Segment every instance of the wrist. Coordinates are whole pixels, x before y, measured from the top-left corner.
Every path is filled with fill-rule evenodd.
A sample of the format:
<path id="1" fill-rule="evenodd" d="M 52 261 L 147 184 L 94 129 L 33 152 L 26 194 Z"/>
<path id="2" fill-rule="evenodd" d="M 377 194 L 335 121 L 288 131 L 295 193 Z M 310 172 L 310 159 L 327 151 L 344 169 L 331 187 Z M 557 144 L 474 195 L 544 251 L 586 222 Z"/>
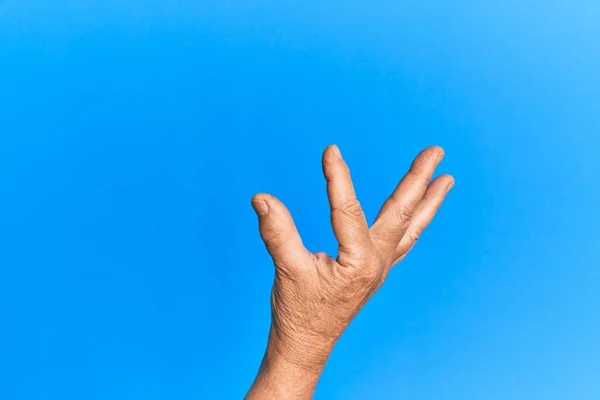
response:
<path id="1" fill-rule="evenodd" d="M 312 341 L 297 340 L 290 343 L 280 338 L 271 330 L 269 337 L 269 342 L 256 379 L 246 398 L 248 400 L 260 399 L 264 400 L 273 399 L 311 399 L 330 352 L 334 344 L 318 344 Z"/>
<path id="2" fill-rule="evenodd" d="M 320 373 L 323 369 L 328 359 L 335 344 L 336 340 L 326 340 L 316 335 L 311 335 L 303 334 L 278 332 L 271 328 L 266 355 L 271 359 L 283 362 L 292 365 L 300 370 L 304 370 L 308 372 L 318 371 Z"/>

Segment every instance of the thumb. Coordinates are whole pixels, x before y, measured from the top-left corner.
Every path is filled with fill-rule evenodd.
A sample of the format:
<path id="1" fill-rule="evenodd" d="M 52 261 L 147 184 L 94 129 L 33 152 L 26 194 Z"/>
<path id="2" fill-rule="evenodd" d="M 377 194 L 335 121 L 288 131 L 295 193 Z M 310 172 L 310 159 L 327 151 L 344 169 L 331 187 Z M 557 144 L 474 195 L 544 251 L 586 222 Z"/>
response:
<path id="1" fill-rule="evenodd" d="M 308 259 L 308 253 L 303 244 L 300 236 L 297 230 L 291 215 L 285 205 L 273 196 L 266 194 L 258 194 L 253 197 L 251 203 L 259 219 L 259 228 L 261 237 L 265 244 L 267 249 L 274 261 L 277 268 L 283 269 L 297 268 L 305 264 Z"/>

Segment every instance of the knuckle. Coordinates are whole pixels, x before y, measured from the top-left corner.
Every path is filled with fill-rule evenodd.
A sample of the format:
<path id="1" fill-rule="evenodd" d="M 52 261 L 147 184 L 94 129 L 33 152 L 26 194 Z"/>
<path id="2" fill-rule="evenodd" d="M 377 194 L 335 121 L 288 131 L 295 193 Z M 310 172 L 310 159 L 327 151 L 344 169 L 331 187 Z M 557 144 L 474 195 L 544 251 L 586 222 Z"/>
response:
<path id="1" fill-rule="evenodd" d="M 371 293 L 375 290 L 382 284 L 383 280 L 382 274 L 378 266 L 372 265 L 369 266 L 361 269 L 356 275 L 352 281 L 352 289 L 356 294 L 361 293 Z"/>
<path id="2" fill-rule="evenodd" d="M 428 186 L 430 182 L 430 177 L 424 172 L 420 166 L 418 169 L 414 169 L 408 172 L 407 176 L 412 183 L 413 185 L 422 186 Z"/>
<path id="3" fill-rule="evenodd" d="M 341 293 L 350 298 L 361 297 L 361 294 L 370 291 L 371 289 L 379 287 L 381 280 L 382 282 L 381 273 L 373 266 L 365 266 L 365 267 L 353 269 L 352 271 L 345 271 L 341 285 L 342 288 Z"/>
<path id="4" fill-rule="evenodd" d="M 424 163 L 417 163 L 412 166 L 403 179 L 403 181 L 412 186 L 427 187 L 431 181 L 431 177 L 426 168 Z"/>
<path id="5" fill-rule="evenodd" d="M 406 234 L 411 242 L 417 242 L 420 238 L 424 230 L 425 229 L 421 226 L 414 225 L 409 228 L 409 229 L 406 233 Z"/>
<path id="6" fill-rule="evenodd" d="M 359 217 L 363 215 L 362 209 L 360 203 L 357 199 L 353 199 L 344 203 L 340 209 L 343 214 L 353 217 Z"/>
<path id="7" fill-rule="evenodd" d="M 430 176 L 428 175 L 419 175 L 415 180 L 415 184 L 418 186 L 425 187 L 425 188 L 430 184 L 431 180 Z"/>
<path id="8" fill-rule="evenodd" d="M 378 266 L 377 267 L 373 265 L 369 265 L 361 270 L 359 276 L 363 279 L 361 279 L 366 286 L 372 286 L 378 283 L 381 277 L 381 275 Z"/>
<path id="9" fill-rule="evenodd" d="M 367 256 L 359 259 L 355 261 L 354 265 L 355 269 L 354 278 L 363 286 L 371 286 L 379 281 L 381 275 L 380 271 L 381 269 L 380 260 L 375 256 L 370 254 Z"/>
<path id="10" fill-rule="evenodd" d="M 264 231 L 264 237 L 265 241 L 275 246 L 280 246 L 286 243 L 291 238 L 286 233 L 284 228 L 280 225 L 276 225 Z"/>
<path id="11" fill-rule="evenodd" d="M 408 239 L 409 239 L 411 243 L 416 243 L 420 238 L 421 233 L 417 231 L 412 231 L 407 233 Z"/>
<path id="12" fill-rule="evenodd" d="M 370 252 L 367 248 L 355 245 L 349 246 L 340 245 L 338 257 L 338 261 L 341 265 L 353 267 L 354 269 L 359 270 L 363 268 L 369 264 L 370 256 Z"/>
<path id="13" fill-rule="evenodd" d="M 411 219 L 413 215 L 414 209 L 411 207 L 401 203 L 395 205 L 394 210 L 392 214 L 393 218 L 393 222 L 396 224 L 401 224 L 405 223 Z"/>

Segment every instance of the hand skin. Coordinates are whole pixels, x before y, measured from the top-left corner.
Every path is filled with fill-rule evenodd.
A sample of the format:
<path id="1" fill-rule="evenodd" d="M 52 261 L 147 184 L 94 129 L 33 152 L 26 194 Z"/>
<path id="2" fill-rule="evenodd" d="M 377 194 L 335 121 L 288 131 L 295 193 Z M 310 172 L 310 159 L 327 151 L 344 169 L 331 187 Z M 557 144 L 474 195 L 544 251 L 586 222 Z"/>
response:
<path id="1" fill-rule="evenodd" d="M 336 342 L 350 322 L 385 280 L 391 268 L 405 257 L 438 210 L 447 194 L 454 184 L 454 178 L 443 174 L 432 181 L 434 171 L 444 156 L 444 151 L 439 147 L 428 147 L 416 157 L 407 173 L 383 205 L 373 225 L 369 228 L 364 214 L 356 197 L 348 168 L 337 146 L 328 146 L 323 155 L 323 170 L 326 181 L 331 213 L 331 224 L 339 246 L 336 260 L 324 253 L 311 253 L 304 246 L 289 211 L 280 201 L 268 194 L 259 194 L 253 197 L 252 204 L 258 216 L 260 234 L 275 264 L 275 278 L 271 297 L 272 319 L 267 348 L 257 377 L 246 397 L 247 400 L 311 399 L 325 364 Z"/>

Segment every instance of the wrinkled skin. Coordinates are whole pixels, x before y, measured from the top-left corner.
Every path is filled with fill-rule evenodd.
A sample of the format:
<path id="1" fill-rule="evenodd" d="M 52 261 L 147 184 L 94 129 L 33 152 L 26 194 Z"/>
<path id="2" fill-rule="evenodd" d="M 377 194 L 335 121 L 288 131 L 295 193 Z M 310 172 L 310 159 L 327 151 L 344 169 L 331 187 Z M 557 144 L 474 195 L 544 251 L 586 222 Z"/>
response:
<path id="1" fill-rule="evenodd" d="M 450 175 L 441 175 L 432 181 L 432 175 L 445 154 L 440 147 L 427 148 L 416 157 L 410 169 L 383 205 L 373 225 L 369 227 L 355 193 L 348 168 L 336 146 L 329 146 L 323 154 L 323 170 L 327 185 L 333 231 L 339 244 L 337 259 L 323 253 L 311 253 L 304 246 L 289 212 L 283 204 L 271 195 L 258 194 L 251 201 L 259 219 L 260 234 L 275 264 L 275 280 L 271 296 L 272 320 L 267 351 L 256 380 L 246 399 L 309 399 L 334 345 L 350 322 L 385 280 L 391 268 L 405 257 L 436 213 L 455 181 Z"/>

